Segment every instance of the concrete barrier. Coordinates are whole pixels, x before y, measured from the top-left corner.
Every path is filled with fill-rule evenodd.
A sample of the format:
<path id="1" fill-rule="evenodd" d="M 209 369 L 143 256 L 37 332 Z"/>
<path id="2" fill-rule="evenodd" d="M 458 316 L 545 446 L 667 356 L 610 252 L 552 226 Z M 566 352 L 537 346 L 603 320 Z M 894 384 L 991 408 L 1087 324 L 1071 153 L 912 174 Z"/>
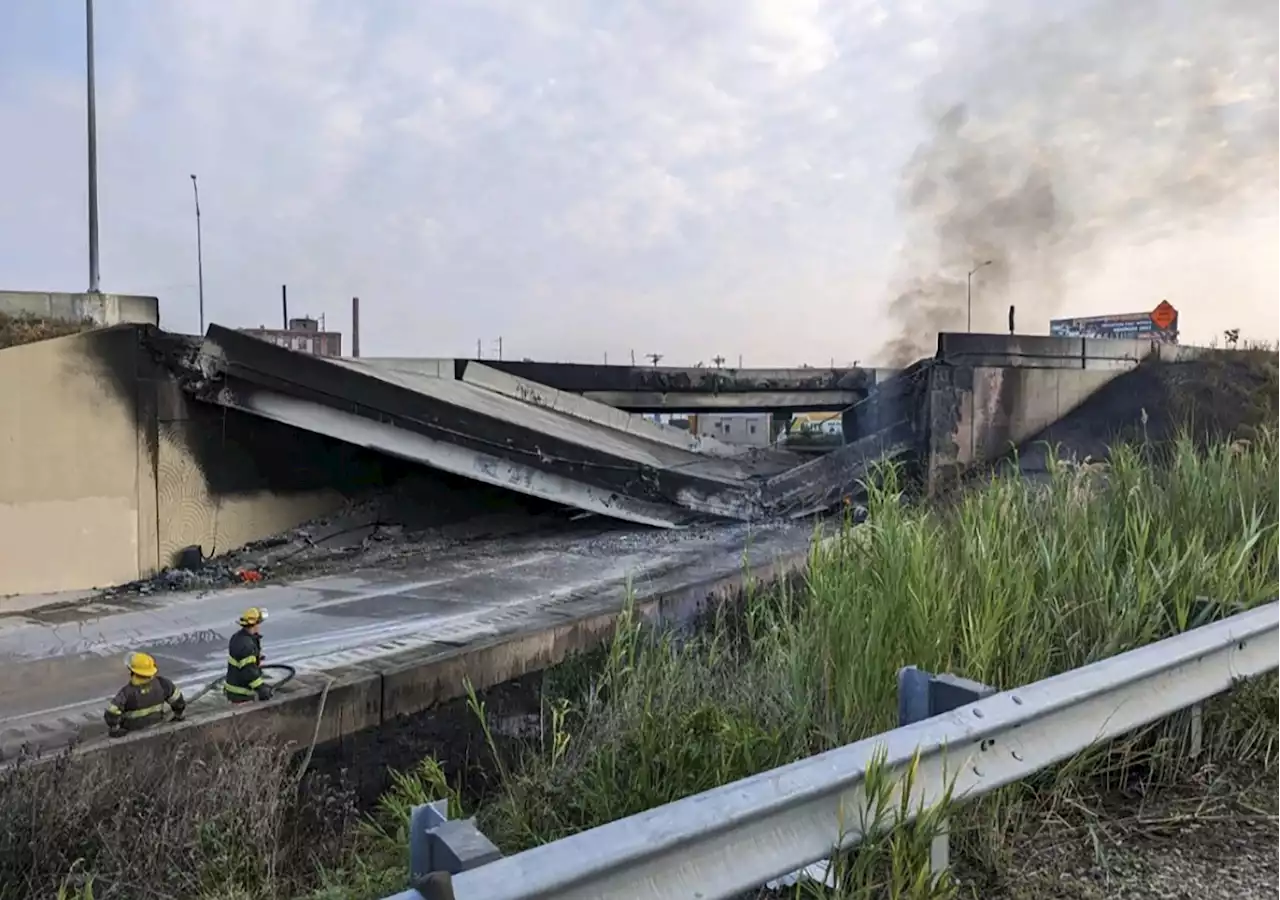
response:
<path id="1" fill-rule="evenodd" d="M 16 316 L 30 316 L 76 324 L 87 322 L 99 327 L 108 327 L 123 324 L 159 325 L 158 299 L 154 297 L 124 294 L 17 291 L 0 291 L 0 313 Z"/>
<path id="2" fill-rule="evenodd" d="M 1045 336 L 968 333 L 940 333 L 936 359 L 945 363 L 974 367 L 1010 367 L 1076 369 L 1128 369 L 1146 359 L 1154 358 L 1164 362 L 1185 361 L 1204 352 L 1203 348 L 1190 347 L 1151 340 L 1127 340 Z"/>
<path id="3" fill-rule="evenodd" d="M 246 710 L 228 706 L 216 712 L 202 714 L 182 722 L 114 739 L 104 738 L 82 744 L 71 751 L 76 762 L 97 764 L 107 770 L 126 764 L 142 753 L 154 758 L 194 750 L 213 750 L 219 745 L 250 741 L 265 741 L 303 746 L 333 742 L 349 734 L 377 726 L 383 721 L 381 709 L 381 674 L 363 667 L 353 666 L 319 676 L 306 676 L 286 694 Z M 46 754 L 27 764 L 38 766 L 52 764 L 59 756 Z"/>

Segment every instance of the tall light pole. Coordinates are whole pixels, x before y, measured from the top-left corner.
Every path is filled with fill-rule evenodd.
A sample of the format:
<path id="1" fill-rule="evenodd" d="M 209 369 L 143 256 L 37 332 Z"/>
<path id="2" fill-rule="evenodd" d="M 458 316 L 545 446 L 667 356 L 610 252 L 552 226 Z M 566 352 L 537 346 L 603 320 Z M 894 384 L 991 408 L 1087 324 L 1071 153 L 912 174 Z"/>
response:
<path id="1" fill-rule="evenodd" d="M 96 115 L 94 57 L 93 0 L 85 0 L 86 18 L 87 107 L 88 202 L 89 258 L 89 293 L 99 293 L 100 283 L 98 240 L 98 218 L 96 152 Z"/>
<path id="2" fill-rule="evenodd" d="M 195 204 L 195 212 L 197 236 L 198 299 L 199 309 L 199 332 L 202 336 L 205 332 L 202 257 L 201 215 L 200 211 L 197 176 L 195 174 L 191 174 Z"/>
<path id="3" fill-rule="evenodd" d="M 968 272 L 967 277 L 966 289 L 967 311 L 967 331 L 972 333 L 972 278 L 975 273 L 986 266 L 993 264 L 993 260 L 988 260 L 978 264 Z"/>

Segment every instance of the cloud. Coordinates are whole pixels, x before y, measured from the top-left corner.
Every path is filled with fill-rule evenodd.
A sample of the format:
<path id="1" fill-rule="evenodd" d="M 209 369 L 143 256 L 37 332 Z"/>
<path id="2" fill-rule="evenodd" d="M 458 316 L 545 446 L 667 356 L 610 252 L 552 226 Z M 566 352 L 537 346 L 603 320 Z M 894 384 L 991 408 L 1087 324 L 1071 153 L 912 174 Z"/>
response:
<path id="1" fill-rule="evenodd" d="M 328 0 L 190 0 L 181 4 L 120 0 L 99 6 L 97 25 L 103 278 L 105 289 L 158 293 L 167 326 L 195 330 L 195 279 L 190 172 L 200 175 L 207 307 L 212 319 L 235 326 L 274 322 L 280 283 L 289 283 L 292 310 L 327 314 L 331 327 L 347 328 L 350 296 L 362 296 L 362 350 L 378 355 L 464 355 L 500 335 L 512 355 L 586 360 L 655 351 L 688 363 L 720 354 L 762 365 L 867 358 L 893 331 L 885 311 L 905 224 L 895 205 L 900 172 L 927 134 L 920 87 L 965 53 L 964 36 L 1000 26 L 987 4 L 969 0 L 906 4 L 812 0 L 589 2 L 585 0 L 390 0 L 374 5 Z M 0 285 L 77 290 L 85 279 L 82 24 L 39 0 L 18 0 L 17 30 L 0 39 L 0 129 L 15 135 L 0 181 Z M 1081 129 L 1078 148 L 1104 140 Z M 1274 208 L 1259 233 L 1275 236 Z M 1274 262 L 1254 268 L 1264 280 Z"/>

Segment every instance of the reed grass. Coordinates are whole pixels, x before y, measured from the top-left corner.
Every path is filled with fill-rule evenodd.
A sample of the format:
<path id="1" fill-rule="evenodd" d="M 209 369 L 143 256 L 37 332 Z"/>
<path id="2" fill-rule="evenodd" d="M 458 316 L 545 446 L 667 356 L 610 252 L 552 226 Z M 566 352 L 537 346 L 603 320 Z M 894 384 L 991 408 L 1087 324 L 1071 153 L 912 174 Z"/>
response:
<path id="1" fill-rule="evenodd" d="M 904 501 L 895 470 L 886 470 L 869 496 L 867 524 L 837 528 L 815 544 L 803 584 L 753 592 L 693 633 L 653 632 L 625 613 L 607 650 L 545 683 L 541 735 L 516 759 L 501 754 L 496 786 L 475 809 L 464 809 L 461 791 L 433 759 L 398 775 L 374 817 L 347 830 L 342 850 L 317 860 L 310 900 L 355 900 L 385 896 L 406 882 L 408 812 L 414 804 L 448 796 L 453 814 L 477 814 L 481 829 L 509 854 L 884 731 L 896 725 L 896 672 L 905 665 L 962 675 L 1003 689 L 1025 684 L 1221 618 L 1276 596 L 1279 448 L 1274 424 L 1243 441 L 1209 443 L 1188 436 L 1160 450 L 1118 447 L 1106 464 L 1051 462 L 1046 479 L 995 478 L 937 510 Z M 902 785 L 880 770 L 868 777 L 869 816 L 886 827 L 862 846 L 833 860 L 826 885 L 805 880 L 785 890 L 803 896 L 929 900 L 955 896 L 976 878 L 999 879 L 1012 863 L 1018 837 L 1054 808 L 1095 804 L 1118 786 L 1186 783 L 1207 766 L 1247 766 L 1273 772 L 1277 761 L 1277 686 L 1274 676 L 1242 687 L 1205 708 L 1203 753 L 1188 758 L 1186 717 L 1176 716 L 969 804 L 926 809 L 913 827 L 898 827 L 906 812 L 894 802 Z M 198 871 L 226 874 L 206 899 L 280 896 L 281 879 L 241 877 L 197 859 Z M 944 820 L 949 821 L 956 867 L 971 880 L 930 877 L 928 849 Z M 98 869 L 63 882 L 58 897 L 99 897 L 120 875 Z M 473 712 L 489 727 L 484 703 L 472 696 Z M 174 886 L 204 879 L 189 873 L 173 879 Z M 111 860 L 111 848 L 96 848 L 94 860 Z"/>
<path id="2" fill-rule="evenodd" d="M 1183 437 L 1155 459 L 1138 447 L 1118 447 L 1106 464 L 1051 462 L 1046 480 L 995 478 L 938 512 L 904 502 L 894 471 L 885 472 L 870 497 L 868 522 L 815 544 L 807 582 L 799 589 L 751 592 L 744 603 L 695 635 L 651 634 L 627 616 L 598 672 L 571 695 L 548 698 L 544 740 L 501 778 L 501 790 L 478 810 L 481 828 L 508 852 L 552 840 L 890 729 L 896 725 L 896 672 L 905 665 L 958 674 L 1004 689 L 1025 684 L 1149 643 L 1269 600 L 1277 591 L 1277 432 L 1269 428 L 1252 440 L 1201 446 Z M 1187 721 L 1177 716 L 954 812 L 955 846 L 976 867 L 996 871 L 1011 832 L 1060 798 L 1139 778 L 1174 782 L 1207 761 L 1276 766 L 1277 708 L 1274 678 L 1245 689 L 1206 712 L 1205 755 L 1187 759 Z M 927 842 L 898 836 L 839 863 L 837 897 L 946 897 L 955 885 L 927 879 Z"/>

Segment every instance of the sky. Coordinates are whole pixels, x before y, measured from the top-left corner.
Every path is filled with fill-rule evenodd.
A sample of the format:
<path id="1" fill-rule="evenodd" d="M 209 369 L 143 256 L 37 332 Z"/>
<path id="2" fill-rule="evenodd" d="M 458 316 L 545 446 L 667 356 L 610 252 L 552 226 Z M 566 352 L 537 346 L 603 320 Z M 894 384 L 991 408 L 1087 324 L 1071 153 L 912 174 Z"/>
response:
<path id="1" fill-rule="evenodd" d="M 458 356 L 493 355 L 500 337 L 506 357 L 617 363 L 661 352 L 664 364 L 708 364 L 716 356 L 754 366 L 873 362 L 929 348 L 938 328 L 965 328 L 965 271 L 981 257 L 995 263 L 973 276 L 973 330 L 1002 331 L 1012 302 L 1021 332 L 1046 333 L 1050 316 L 1147 311 L 1166 298 L 1180 309 L 1184 341 L 1207 342 L 1229 327 L 1264 341 L 1280 336 L 1276 134 L 1277 6 L 1273 0 L 1126 0 L 1125 4 L 1043 0 L 842 0 L 432 0 L 97 0 L 95 20 L 102 290 L 159 296 L 162 327 L 197 332 L 196 235 L 191 173 L 200 179 L 206 320 L 234 327 L 278 324 L 281 284 L 288 284 L 290 314 L 319 316 L 350 336 L 350 297 L 361 296 L 361 353 L 370 356 Z M 81 0 L 5 0 L 0 22 L 0 289 L 84 291 L 87 277 L 84 7 Z"/>

